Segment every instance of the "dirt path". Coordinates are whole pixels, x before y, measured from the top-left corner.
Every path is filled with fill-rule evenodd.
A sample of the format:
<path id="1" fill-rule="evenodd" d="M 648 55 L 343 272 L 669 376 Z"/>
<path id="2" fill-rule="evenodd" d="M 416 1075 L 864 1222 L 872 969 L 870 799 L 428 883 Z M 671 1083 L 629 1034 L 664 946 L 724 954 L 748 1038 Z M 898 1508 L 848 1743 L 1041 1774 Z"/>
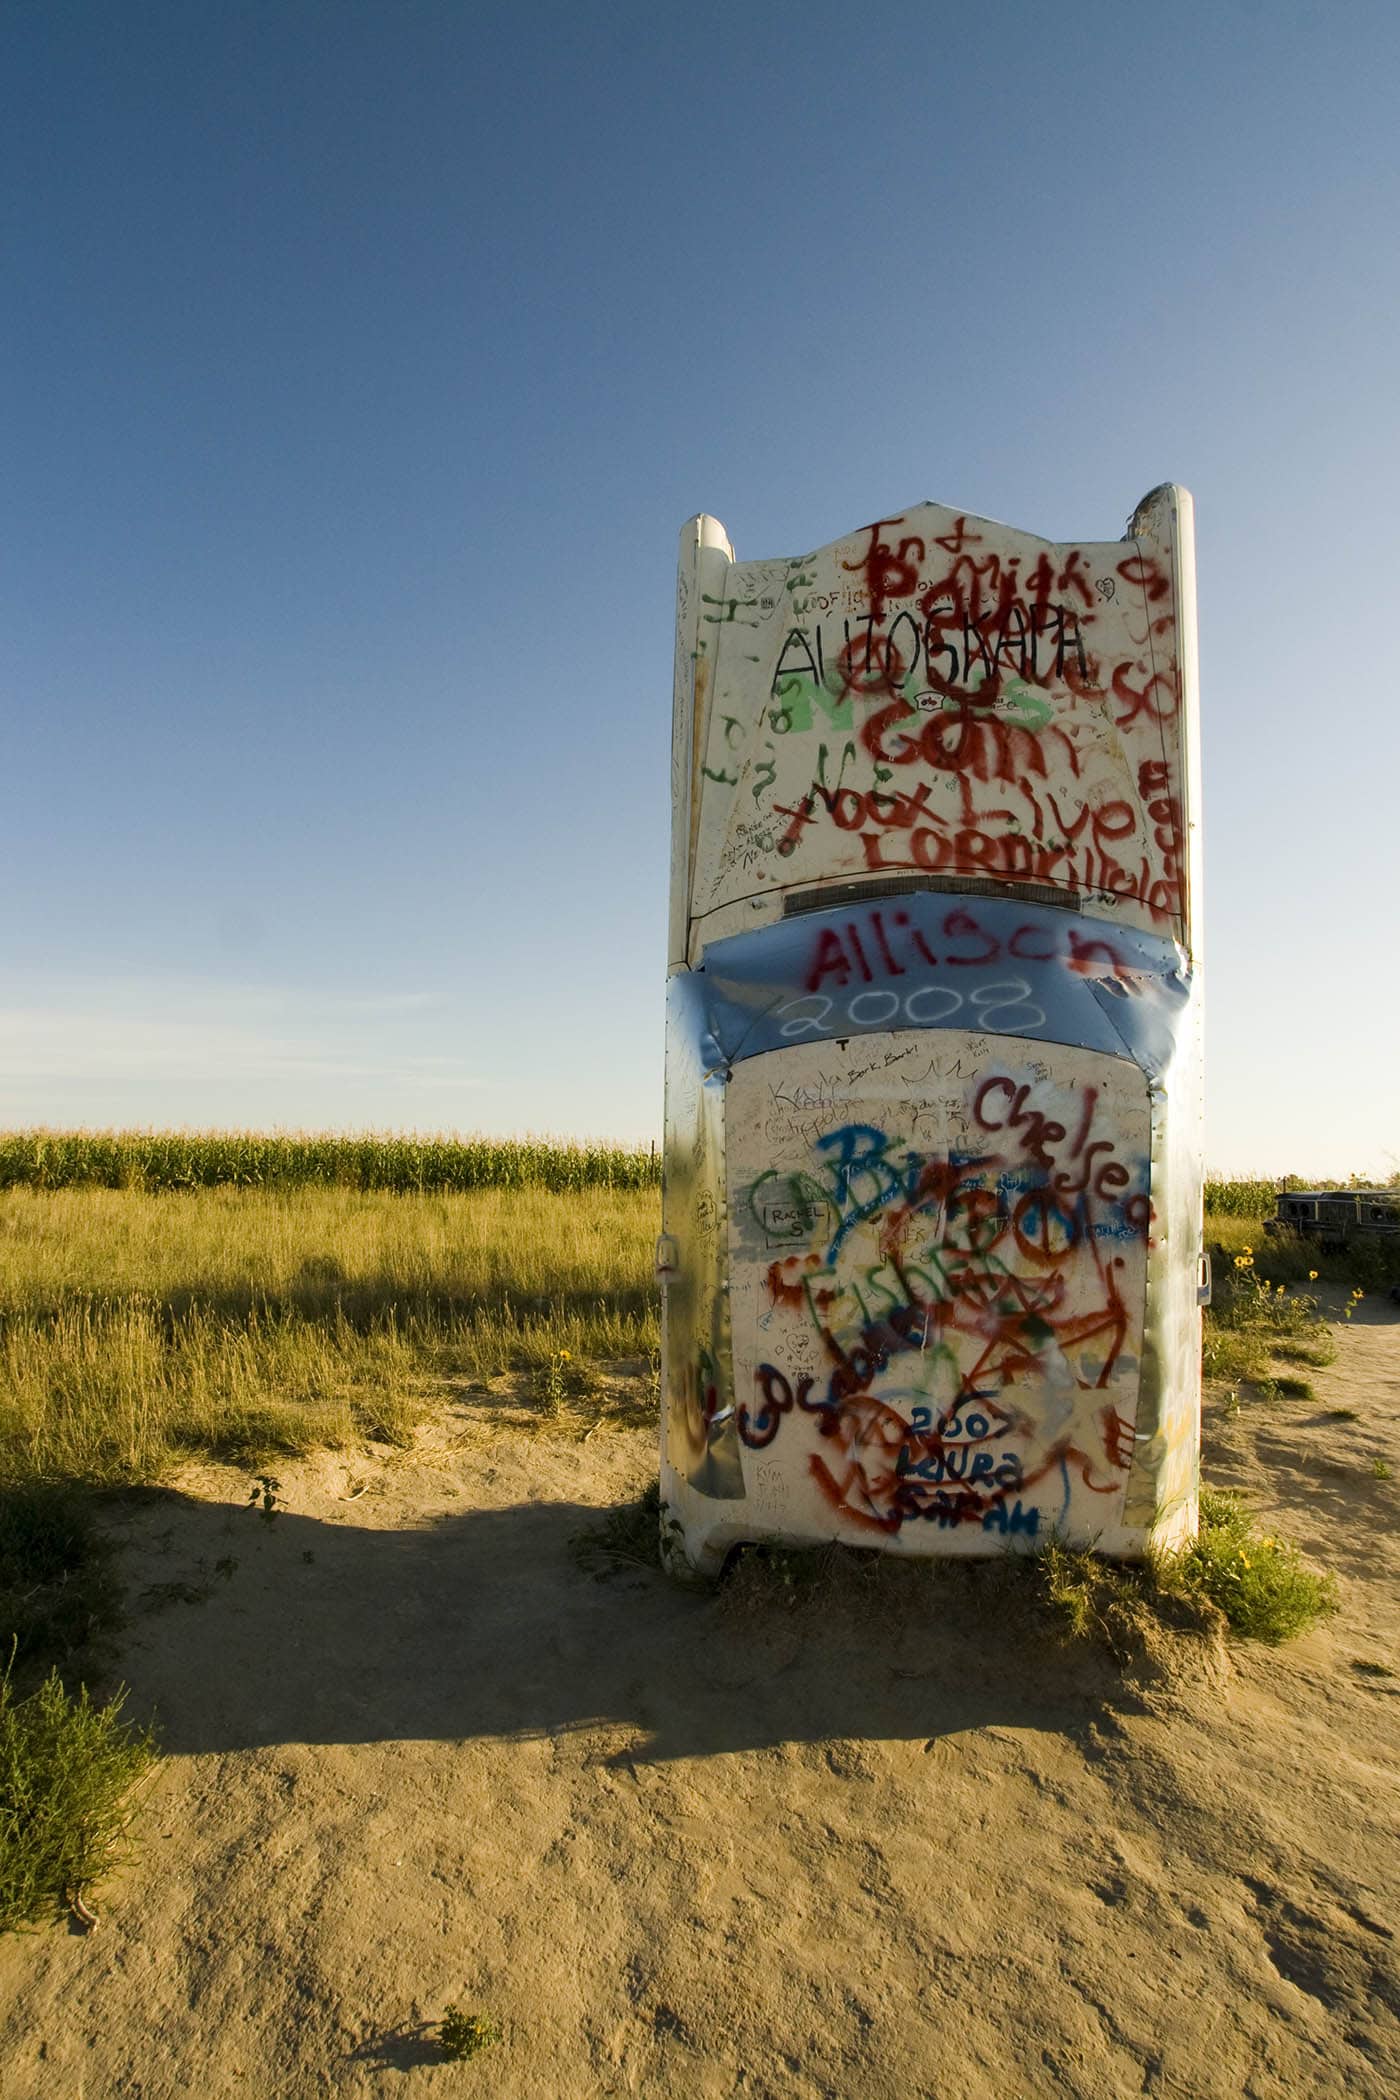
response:
<path id="1" fill-rule="evenodd" d="M 208 1468 L 131 1512 L 126 1561 L 138 1610 L 123 1664 L 138 1710 L 159 1709 L 167 1756 L 142 1818 L 138 1864 L 106 1893 L 97 1930 L 0 1941 L 0 2050 L 7 2100 L 154 2100 L 467 2093 L 534 2100 L 601 2094 L 980 2100 L 981 2095 L 1376 2096 L 1400 2091 L 1400 1655 L 1397 1651 L 1400 1477 L 1400 1311 L 1377 1303 L 1340 1332 L 1340 1357 L 1312 1400 L 1258 1403 L 1207 1417 L 1207 1473 L 1248 1493 L 1343 1580 L 1341 1615 L 1285 1650 L 1204 1651 L 1172 1681 L 1128 1690 L 1106 1662 L 980 1622 L 868 1623 L 845 1607 L 736 1615 L 640 1571 L 597 1582 L 577 1569 L 568 1541 L 596 1509 L 632 1494 L 654 1467 L 645 1432 L 534 1438 L 458 1402 L 409 1456 L 281 1468 L 284 1511 L 268 1524 L 241 1506 L 246 1479 Z M 427 2030 L 453 2000 L 496 2014 L 506 2040 L 470 2064 L 443 2064 Z M 172 1584 L 212 1593 L 201 1603 L 170 1601 Z"/>

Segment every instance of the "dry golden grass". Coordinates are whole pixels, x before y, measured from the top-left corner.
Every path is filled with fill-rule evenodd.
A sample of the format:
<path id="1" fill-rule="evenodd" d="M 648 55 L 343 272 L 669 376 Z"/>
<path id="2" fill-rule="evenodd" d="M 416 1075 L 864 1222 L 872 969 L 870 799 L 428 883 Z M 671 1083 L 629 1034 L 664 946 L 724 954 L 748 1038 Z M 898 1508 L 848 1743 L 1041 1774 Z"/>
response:
<path id="1" fill-rule="evenodd" d="M 442 1376 L 485 1377 L 510 1366 L 543 1367 L 562 1349 L 575 1361 L 644 1356 L 658 1345 L 651 1255 L 658 1222 L 657 1192 L 590 1189 L 558 1195 L 536 1190 L 427 1195 L 305 1188 L 284 1193 L 222 1188 L 155 1195 L 137 1191 L 12 1189 L 0 1195 L 0 1467 L 8 1478 L 58 1477 L 116 1483 L 152 1480 L 193 1449 L 237 1456 L 407 1435 Z"/>

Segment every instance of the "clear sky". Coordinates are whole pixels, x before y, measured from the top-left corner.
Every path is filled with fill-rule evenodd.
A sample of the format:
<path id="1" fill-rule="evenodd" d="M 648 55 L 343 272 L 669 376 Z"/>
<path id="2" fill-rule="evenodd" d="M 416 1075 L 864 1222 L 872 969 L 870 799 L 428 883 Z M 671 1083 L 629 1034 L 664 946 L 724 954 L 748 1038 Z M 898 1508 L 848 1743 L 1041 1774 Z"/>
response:
<path id="1" fill-rule="evenodd" d="M 1196 495 L 1205 770 L 1209 1159 L 1226 1171 L 1389 1172 L 1400 1163 L 1400 698 L 1386 637 L 1399 614 L 1400 10 L 1392 4 L 981 5 L 474 5 L 437 0 L 8 0 L 0 20 L 3 852 L 3 1122 L 449 1128 L 650 1137 L 659 1130 L 673 594 L 677 528 L 701 508 L 723 520 L 742 558 L 795 553 L 927 498 L 1059 538 L 1113 538 L 1151 485 L 1179 479 Z"/>

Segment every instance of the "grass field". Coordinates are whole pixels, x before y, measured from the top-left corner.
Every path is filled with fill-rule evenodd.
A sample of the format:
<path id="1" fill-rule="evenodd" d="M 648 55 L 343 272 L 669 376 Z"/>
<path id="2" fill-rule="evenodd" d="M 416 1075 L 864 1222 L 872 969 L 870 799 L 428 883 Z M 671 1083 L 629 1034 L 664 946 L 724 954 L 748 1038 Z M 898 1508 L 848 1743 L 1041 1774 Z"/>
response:
<path id="1" fill-rule="evenodd" d="M 544 1366 L 565 1349 L 573 1362 L 649 1355 L 659 1344 L 652 1262 L 659 1208 L 655 1190 L 498 1190 L 469 1195 L 397 1195 L 312 1186 L 282 1193 L 238 1187 L 156 1194 L 135 1190 L 14 1188 L 0 1194 L 0 1478 L 71 1478 L 112 1485 L 152 1481 L 194 1450 L 245 1458 L 374 1436 L 402 1440 L 444 1377 L 479 1378 L 513 1366 Z"/>

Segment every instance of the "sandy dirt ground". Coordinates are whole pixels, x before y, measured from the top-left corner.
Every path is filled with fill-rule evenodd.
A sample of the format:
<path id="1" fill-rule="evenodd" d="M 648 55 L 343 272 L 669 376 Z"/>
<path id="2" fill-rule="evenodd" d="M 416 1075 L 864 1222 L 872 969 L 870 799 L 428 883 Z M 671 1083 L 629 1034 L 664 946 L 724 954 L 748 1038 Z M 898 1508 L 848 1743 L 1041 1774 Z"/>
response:
<path id="1" fill-rule="evenodd" d="M 136 1861 L 102 1893 L 96 1929 L 57 1928 L 0 1942 L 0 2085 L 8 2100 L 300 2099 L 309 2095 L 676 2096 L 1190 2096 L 1400 2093 L 1400 1592 L 1400 1308 L 1366 1303 L 1310 1399 L 1209 1408 L 1207 1477 L 1238 1488 L 1341 1579 L 1341 1614 L 1283 1650 L 1177 1639 L 1173 1666 L 1125 1678 L 1109 1660 L 955 1608 L 917 1621 L 840 1602 L 741 1611 L 637 1569 L 599 1580 L 578 1568 L 569 1540 L 654 1471 L 647 1432 L 532 1433 L 485 1395 L 452 1395 L 413 1449 L 280 1466 L 282 1509 L 269 1523 L 244 1506 L 248 1476 L 201 1467 L 120 1520 L 133 1617 L 121 1663 L 138 1713 L 157 1712 L 166 1754 L 140 1814 Z M 442 2062 L 434 2028 L 451 2002 L 493 2013 L 505 2038 L 470 2063 Z"/>

